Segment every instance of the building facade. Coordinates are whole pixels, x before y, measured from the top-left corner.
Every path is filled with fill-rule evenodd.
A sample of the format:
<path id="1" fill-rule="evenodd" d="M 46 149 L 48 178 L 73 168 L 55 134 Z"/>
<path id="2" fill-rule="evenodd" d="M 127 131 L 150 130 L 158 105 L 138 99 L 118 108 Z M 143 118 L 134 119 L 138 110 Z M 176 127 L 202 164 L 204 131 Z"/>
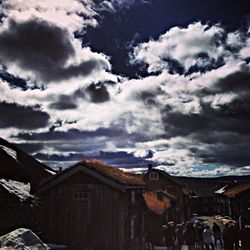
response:
<path id="1" fill-rule="evenodd" d="M 87 160 L 81 162 L 62 172 L 40 187 L 40 194 L 43 203 L 46 222 L 43 232 L 44 241 L 64 244 L 75 250 L 91 249 L 94 250 L 122 250 L 129 249 L 138 250 L 143 249 L 144 229 L 144 202 L 142 194 L 145 186 L 142 180 L 137 177 L 113 167 L 107 166 L 96 160 Z"/>

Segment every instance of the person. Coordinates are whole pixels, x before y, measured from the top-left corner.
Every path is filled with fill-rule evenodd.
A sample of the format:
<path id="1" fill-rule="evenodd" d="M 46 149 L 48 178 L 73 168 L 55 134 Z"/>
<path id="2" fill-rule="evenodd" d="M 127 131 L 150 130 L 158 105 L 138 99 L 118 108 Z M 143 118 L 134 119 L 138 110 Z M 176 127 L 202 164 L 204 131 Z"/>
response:
<path id="1" fill-rule="evenodd" d="M 196 239 L 196 249 L 204 250 L 203 249 L 203 236 L 204 226 L 200 223 L 197 221 L 195 223 Z"/>
<path id="2" fill-rule="evenodd" d="M 154 247 L 152 237 L 152 232 L 153 230 L 152 225 L 146 225 L 145 228 L 146 228 L 145 233 L 145 240 L 146 246 L 148 250 L 154 250 Z"/>
<path id="3" fill-rule="evenodd" d="M 175 242 L 175 231 L 173 222 L 169 222 L 166 227 L 165 225 L 163 229 L 165 240 L 165 244 L 167 248 L 167 250 L 172 250 L 174 248 Z"/>
<path id="4" fill-rule="evenodd" d="M 246 228 L 244 224 L 243 223 L 242 227 L 239 232 L 239 239 L 241 242 L 241 244 L 242 250 L 249 250 L 250 248 L 250 228 Z"/>
<path id="5" fill-rule="evenodd" d="M 206 249 L 207 250 L 211 249 L 210 248 L 211 245 L 212 250 L 214 250 L 213 237 L 213 233 L 209 226 L 207 225 L 206 225 L 204 230 L 203 233 L 203 241 L 205 245 Z"/>
<path id="6" fill-rule="evenodd" d="M 175 232 L 176 240 L 176 248 L 177 250 L 181 250 L 181 249 L 183 242 L 183 230 L 184 224 L 178 224 L 177 223 Z"/>
<path id="7" fill-rule="evenodd" d="M 222 232 L 222 235 L 224 243 L 224 250 L 233 250 L 234 246 L 234 241 L 235 237 L 234 236 L 234 232 L 232 228 L 229 223 L 226 223 L 224 228 Z"/>
<path id="8" fill-rule="evenodd" d="M 186 243 L 187 246 L 188 244 L 188 250 L 193 250 L 195 249 L 196 235 L 195 229 L 192 222 L 191 221 L 187 221 L 186 226 L 186 228 L 184 230 L 184 239 Z"/>
<path id="9" fill-rule="evenodd" d="M 221 231 L 220 226 L 216 223 L 214 222 L 212 230 L 214 235 L 214 240 L 215 240 L 214 244 L 215 242 L 215 246 L 216 248 L 217 244 L 218 239 L 222 248 L 223 246 L 221 234 Z"/>

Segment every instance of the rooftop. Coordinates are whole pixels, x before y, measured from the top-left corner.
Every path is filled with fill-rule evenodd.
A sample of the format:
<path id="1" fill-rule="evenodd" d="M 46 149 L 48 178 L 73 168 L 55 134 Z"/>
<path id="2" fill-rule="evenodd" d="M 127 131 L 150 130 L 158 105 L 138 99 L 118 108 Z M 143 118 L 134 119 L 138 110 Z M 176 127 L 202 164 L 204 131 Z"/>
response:
<path id="1" fill-rule="evenodd" d="M 171 206 L 170 203 L 170 199 L 166 198 L 168 197 L 163 197 L 162 201 L 161 199 L 160 201 L 158 198 L 157 192 L 145 192 L 143 195 L 147 206 L 149 210 L 150 210 L 159 215 L 161 215 Z"/>
<path id="2" fill-rule="evenodd" d="M 123 171 L 115 167 L 109 166 L 98 160 L 94 159 L 85 159 L 68 168 L 63 171 L 58 173 L 41 185 L 41 190 L 46 190 L 50 188 L 54 185 L 58 183 L 72 175 L 80 171 L 84 172 L 89 175 L 115 187 L 119 188 L 124 188 L 139 187 L 145 187 L 145 184 L 140 176 L 134 175 L 128 172 Z M 46 188 L 44 187 L 49 186 Z"/>
<path id="3" fill-rule="evenodd" d="M 233 198 L 242 192 L 247 191 L 245 190 L 250 190 L 250 183 L 242 183 L 244 184 L 240 184 L 229 189 L 224 192 L 224 196 L 225 195 L 229 197 Z"/>

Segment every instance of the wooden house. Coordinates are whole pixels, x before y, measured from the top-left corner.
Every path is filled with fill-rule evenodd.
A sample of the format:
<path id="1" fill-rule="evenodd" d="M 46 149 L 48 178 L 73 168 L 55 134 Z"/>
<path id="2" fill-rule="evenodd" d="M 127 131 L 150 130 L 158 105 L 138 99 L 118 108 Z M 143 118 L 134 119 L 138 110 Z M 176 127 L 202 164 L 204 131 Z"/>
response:
<path id="1" fill-rule="evenodd" d="M 192 191 L 192 202 L 191 200 L 192 206 L 192 210 L 194 214 L 203 215 L 212 215 L 219 214 L 221 213 L 220 204 L 219 198 L 217 194 L 216 195 L 217 186 L 213 186 L 203 185 L 204 186 L 198 185 L 192 185 L 194 186 L 190 187 Z"/>
<path id="2" fill-rule="evenodd" d="M 135 250 L 143 249 L 144 210 L 145 206 L 144 200 L 142 195 L 145 185 L 141 178 L 120 170 L 116 168 L 105 165 L 99 161 L 95 160 L 84 160 L 58 174 L 42 185 L 39 191 L 43 203 L 45 219 L 46 223 L 43 232 L 43 241 L 68 245 L 74 250 L 90 249 L 95 250 Z"/>
<path id="3" fill-rule="evenodd" d="M 161 245 L 163 242 L 163 225 L 167 223 L 167 221 L 171 221 L 175 217 L 174 212 L 175 214 L 175 209 L 176 197 L 162 190 L 156 191 L 149 191 L 144 193 L 144 198 L 146 203 L 147 209 L 145 215 L 145 229 L 147 236 L 146 240 L 148 244 L 152 243 L 154 245 Z"/>
<path id="4" fill-rule="evenodd" d="M 176 197 L 175 208 L 173 215 L 169 220 L 173 221 L 176 223 L 180 223 L 185 221 L 191 217 L 191 202 L 190 197 L 191 194 L 189 190 L 182 184 L 176 179 L 167 173 L 161 170 L 153 168 L 149 164 L 148 171 L 144 174 L 143 179 L 146 184 L 147 190 L 150 191 L 154 191 L 161 190 L 175 197 Z"/>
<path id="5" fill-rule="evenodd" d="M 246 215 L 250 215 L 250 184 L 248 181 L 247 183 L 243 183 L 231 186 L 224 187 L 224 189 L 222 193 L 221 191 L 221 195 L 223 195 L 224 200 L 224 204 L 226 211 L 227 215 L 231 216 L 233 218 L 238 220 L 239 216 Z"/>

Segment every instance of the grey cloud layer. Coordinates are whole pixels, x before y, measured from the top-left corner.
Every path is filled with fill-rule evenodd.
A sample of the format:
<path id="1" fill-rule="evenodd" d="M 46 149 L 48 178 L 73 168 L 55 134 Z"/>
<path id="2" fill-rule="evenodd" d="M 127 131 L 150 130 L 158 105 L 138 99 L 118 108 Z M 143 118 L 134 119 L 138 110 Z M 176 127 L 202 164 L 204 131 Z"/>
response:
<path id="1" fill-rule="evenodd" d="M 49 115 L 46 113 L 42 111 L 32 108 L 34 107 L 29 107 L 21 106 L 13 103 L 9 103 L 3 102 L 1 103 L 0 104 L 0 128 L 8 128 L 12 127 L 22 129 L 33 129 L 40 128 L 44 127 L 48 125 Z"/>
<path id="2" fill-rule="evenodd" d="M 138 159 L 143 163 L 153 161 L 171 171 L 175 168 L 179 171 L 204 164 L 232 167 L 245 167 L 250 165 L 249 151 L 250 125 L 250 66 L 244 51 L 249 49 L 248 39 L 249 33 L 245 33 L 237 39 L 227 39 L 230 35 L 235 37 L 237 32 L 229 34 L 220 26 L 205 25 L 194 23 L 185 28 L 175 27 L 165 33 L 157 39 L 140 44 L 134 49 L 133 60 L 147 65 L 150 76 L 130 80 L 123 78 L 115 84 L 109 84 L 104 76 L 101 80 L 94 77 L 75 87 L 69 83 L 57 91 L 49 89 L 24 91 L 16 98 L 16 102 L 23 101 L 20 95 L 26 95 L 35 102 L 40 102 L 46 112 L 13 104 L 2 103 L 2 110 L 18 110 L 26 118 L 19 123 L 15 123 L 12 115 L 5 112 L 3 127 L 9 126 L 26 129 L 33 129 L 47 125 L 49 117 L 56 123 L 44 132 L 21 132 L 14 138 L 32 143 L 39 141 L 46 142 L 41 149 L 37 146 L 37 157 L 44 160 L 74 160 L 84 156 L 93 156 L 122 165 L 121 159 L 140 166 Z M 11 21 L 9 28 L 0 33 L 0 50 L 3 62 L 15 61 L 23 70 L 31 70 L 42 81 L 58 81 L 74 77 L 91 75 L 92 72 L 108 69 L 108 62 L 102 57 L 83 60 L 82 56 L 77 64 L 69 64 L 70 59 L 78 55 L 69 30 L 38 19 L 32 19 L 24 22 Z M 9 101 L 12 90 L 7 88 Z M 32 123 L 33 115 L 37 116 L 36 122 Z"/>
<path id="3" fill-rule="evenodd" d="M 73 77 L 86 76 L 95 71 L 107 68 L 107 64 L 105 60 L 97 59 L 87 59 L 77 64 L 66 65 L 69 59 L 75 56 L 76 52 L 69 34 L 68 30 L 57 26 L 40 19 L 36 18 L 27 21 L 18 23 L 14 19 L 10 20 L 8 29 L 1 32 L 0 35 L 0 46 L 1 62 L 7 64 L 15 63 L 24 70 L 28 70 L 33 71 L 40 80 L 44 82 L 65 80 Z"/>

